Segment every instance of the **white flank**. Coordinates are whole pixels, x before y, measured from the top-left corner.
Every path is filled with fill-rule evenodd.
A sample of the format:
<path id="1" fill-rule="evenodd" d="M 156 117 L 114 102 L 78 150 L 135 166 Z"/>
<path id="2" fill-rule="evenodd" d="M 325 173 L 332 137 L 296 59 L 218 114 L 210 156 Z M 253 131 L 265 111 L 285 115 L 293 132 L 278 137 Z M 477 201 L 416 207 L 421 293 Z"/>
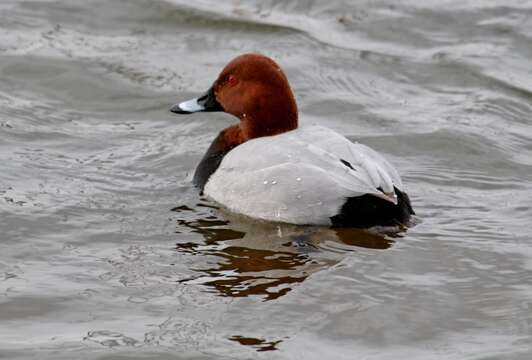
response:
<path id="1" fill-rule="evenodd" d="M 397 172 L 381 155 L 364 145 L 351 142 L 343 136 L 327 128 L 316 126 L 309 126 L 274 136 L 254 139 L 240 145 L 228 153 L 221 162 L 220 166 L 211 176 L 204 189 L 206 195 L 234 212 L 260 219 L 298 224 L 330 224 L 330 217 L 336 215 L 348 197 L 370 194 L 394 203 L 398 202 L 394 192 L 394 186 L 401 190 L 402 184 Z"/>

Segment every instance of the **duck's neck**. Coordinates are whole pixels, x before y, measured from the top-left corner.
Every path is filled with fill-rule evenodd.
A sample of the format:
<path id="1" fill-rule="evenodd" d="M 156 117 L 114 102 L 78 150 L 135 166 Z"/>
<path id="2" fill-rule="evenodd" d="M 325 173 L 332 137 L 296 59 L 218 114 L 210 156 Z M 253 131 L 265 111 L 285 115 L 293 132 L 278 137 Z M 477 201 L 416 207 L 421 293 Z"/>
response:
<path id="1" fill-rule="evenodd" d="M 270 118 L 266 119 L 262 116 L 258 120 L 252 115 L 245 114 L 245 116 L 240 119 L 240 123 L 236 125 L 239 129 L 241 136 L 242 142 L 252 139 L 267 136 L 271 136 L 276 135 L 296 129 L 298 127 L 297 114 L 296 112 L 294 116 L 287 117 L 286 115 L 276 114 Z M 278 118 L 284 119 L 279 122 Z"/>
<path id="2" fill-rule="evenodd" d="M 220 132 L 218 136 L 213 143 L 215 142 L 219 142 L 219 145 L 228 151 L 246 141 L 249 140 L 247 133 L 243 128 L 241 123 L 235 124 L 226 128 Z"/>
<path id="3" fill-rule="evenodd" d="M 297 106 L 291 91 L 286 96 L 281 97 L 276 94 L 265 94 L 258 99 L 250 111 L 235 114 L 240 120 L 239 124 L 234 125 L 224 130 L 229 143 L 237 145 L 254 138 L 276 135 L 296 129 L 298 126 L 298 115 Z"/>

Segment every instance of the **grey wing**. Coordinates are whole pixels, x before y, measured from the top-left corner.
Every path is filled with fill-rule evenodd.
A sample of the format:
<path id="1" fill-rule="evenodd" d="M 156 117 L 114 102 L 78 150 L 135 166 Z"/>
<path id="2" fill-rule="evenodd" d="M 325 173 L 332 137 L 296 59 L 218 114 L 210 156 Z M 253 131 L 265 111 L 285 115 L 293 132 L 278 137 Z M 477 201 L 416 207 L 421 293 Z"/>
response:
<path id="1" fill-rule="evenodd" d="M 365 180 L 367 184 L 375 188 L 380 188 L 386 193 L 394 193 L 394 186 L 402 191 L 403 185 L 400 176 L 394 167 L 381 155 L 369 147 L 359 143 L 354 143 L 350 141 L 343 136 L 327 128 L 316 126 L 305 128 L 301 137 L 305 142 L 321 149 L 327 153 L 331 154 L 346 166 L 351 166 L 354 170 L 359 172 L 359 176 Z"/>

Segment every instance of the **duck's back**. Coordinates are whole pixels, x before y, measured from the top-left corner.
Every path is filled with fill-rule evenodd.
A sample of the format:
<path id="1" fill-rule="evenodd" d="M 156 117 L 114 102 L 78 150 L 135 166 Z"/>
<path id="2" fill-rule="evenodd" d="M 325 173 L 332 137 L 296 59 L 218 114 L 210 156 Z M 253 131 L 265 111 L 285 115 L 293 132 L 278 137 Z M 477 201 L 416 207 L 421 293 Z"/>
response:
<path id="1" fill-rule="evenodd" d="M 204 194 L 233 211 L 255 218 L 299 224 L 344 225 L 364 226 L 381 225 L 392 225 L 406 222 L 412 213 L 408 197 L 402 191 L 402 183 L 395 169 L 380 155 L 366 146 L 351 142 L 341 135 L 327 128 L 316 126 L 308 126 L 278 135 L 253 139 L 238 146 L 227 153 L 214 173 L 209 177 L 204 189 Z"/>

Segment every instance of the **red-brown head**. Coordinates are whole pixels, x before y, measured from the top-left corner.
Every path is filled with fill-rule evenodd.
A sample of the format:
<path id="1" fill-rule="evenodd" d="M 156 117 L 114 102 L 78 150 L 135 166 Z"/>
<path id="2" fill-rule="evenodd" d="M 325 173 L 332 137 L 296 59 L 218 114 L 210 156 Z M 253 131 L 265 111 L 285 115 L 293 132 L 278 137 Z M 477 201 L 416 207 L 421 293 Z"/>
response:
<path id="1" fill-rule="evenodd" d="M 237 57 L 227 64 L 211 88 L 201 97 L 177 104 L 172 107 L 171 111 L 176 113 L 185 114 L 202 111 L 223 111 L 239 118 L 240 122 L 238 128 L 243 141 L 253 138 L 278 134 L 297 128 L 297 106 L 286 76 L 277 64 L 268 57 L 258 54 L 245 54 Z"/>

